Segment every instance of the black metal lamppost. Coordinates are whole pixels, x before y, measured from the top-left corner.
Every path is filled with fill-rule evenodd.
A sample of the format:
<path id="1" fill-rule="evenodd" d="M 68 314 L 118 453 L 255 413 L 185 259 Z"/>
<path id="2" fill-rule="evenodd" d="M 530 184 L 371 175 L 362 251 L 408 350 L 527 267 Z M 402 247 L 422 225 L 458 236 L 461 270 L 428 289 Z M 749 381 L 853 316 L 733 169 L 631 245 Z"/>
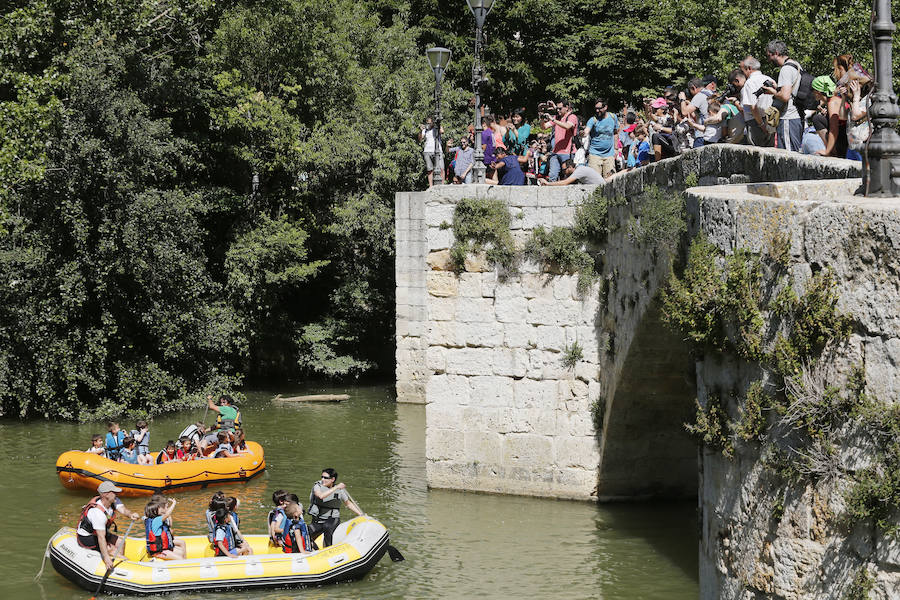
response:
<path id="1" fill-rule="evenodd" d="M 435 160 L 433 174 L 433 185 L 439 185 L 443 182 L 442 173 L 444 165 L 442 143 L 440 134 L 442 117 L 440 101 L 440 86 L 442 78 L 451 57 L 451 51 L 445 48 L 439 47 L 434 47 L 426 50 L 427 58 L 434 73 L 435 81 L 435 104 L 434 127 Z"/>
<path id="2" fill-rule="evenodd" d="M 475 108 L 474 127 L 475 131 L 474 148 L 473 183 L 484 183 L 486 168 L 483 161 L 484 157 L 481 140 L 481 135 L 483 130 L 481 117 L 481 85 L 486 80 L 484 70 L 480 60 L 483 40 L 483 28 L 485 20 L 493 5 L 494 0 L 467 0 L 468 5 L 475 18 L 476 26 L 474 57 L 472 76 L 472 81 L 475 97 Z"/>
<path id="3" fill-rule="evenodd" d="M 892 35 L 896 28 L 891 19 L 891 0 L 875 0 L 875 13 L 870 28 L 875 47 L 874 54 L 876 84 L 868 114 L 873 130 L 863 152 L 863 183 L 860 193 L 866 196 L 895 197 L 900 195 L 900 135 L 894 130 L 900 111 L 892 83 Z"/>

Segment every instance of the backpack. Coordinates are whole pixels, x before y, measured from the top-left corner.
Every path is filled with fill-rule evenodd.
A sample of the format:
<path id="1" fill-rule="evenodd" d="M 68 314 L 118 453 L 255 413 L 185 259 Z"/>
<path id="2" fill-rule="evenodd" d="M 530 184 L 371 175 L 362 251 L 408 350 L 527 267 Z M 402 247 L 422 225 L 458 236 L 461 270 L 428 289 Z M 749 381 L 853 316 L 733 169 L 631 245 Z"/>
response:
<path id="1" fill-rule="evenodd" d="M 803 117 L 805 110 L 814 110 L 818 103 L 813 93 L 812 82 L 814 78 L 812 74 L 806 71 L 794 60 L 787 60 L 784 64 L 790 64 L 798 70 L 800 81 L 795 94 L 793 94 L 793 102 L 795 107 Z"/>

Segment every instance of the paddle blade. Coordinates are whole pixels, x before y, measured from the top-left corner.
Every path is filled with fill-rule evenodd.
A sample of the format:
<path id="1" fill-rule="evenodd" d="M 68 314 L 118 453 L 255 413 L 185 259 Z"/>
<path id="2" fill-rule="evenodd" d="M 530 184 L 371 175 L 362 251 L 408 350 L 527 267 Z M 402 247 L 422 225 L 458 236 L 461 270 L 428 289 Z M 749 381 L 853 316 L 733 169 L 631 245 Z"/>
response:
<path id="1" fill-rule="evenodd" d="M 397 562 L 404 561 L 405 559 L 398 549 L 392 545 L 388 544 L 388 553 L 390 557 L 393 562 Z"/>

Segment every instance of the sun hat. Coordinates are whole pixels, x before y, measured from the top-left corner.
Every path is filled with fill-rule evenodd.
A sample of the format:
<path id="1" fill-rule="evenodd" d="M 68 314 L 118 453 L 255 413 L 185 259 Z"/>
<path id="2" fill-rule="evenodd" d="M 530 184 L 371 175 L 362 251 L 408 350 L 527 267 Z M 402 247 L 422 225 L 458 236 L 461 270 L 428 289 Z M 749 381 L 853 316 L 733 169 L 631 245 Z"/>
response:
<path id="1" fill-rule="evenodd" d="M 836 86 L 831 77 L 827 75 L 822 75 L 813 79 L 811 86 L 813 90 L 818 91 L 827 96 L 831 96 L 835 90 Z"/>
<path id="2" fill-rule="evenodd" d="M 658 108 L 663 108 L 667 106 L 667 103 L 665 99 L 661 97 L 657 97 L 656 99 L 652 101 L 650 106 L 655 109 Z"/>
<path id="3" fill-rule="evenodd" d="M 100 483 L 96 491 L 101 494 L 103 493 L 112 492 L 119 493 L 123 491 L 122 489 L 118 487 L 111 481 L 104 481 Z"/>

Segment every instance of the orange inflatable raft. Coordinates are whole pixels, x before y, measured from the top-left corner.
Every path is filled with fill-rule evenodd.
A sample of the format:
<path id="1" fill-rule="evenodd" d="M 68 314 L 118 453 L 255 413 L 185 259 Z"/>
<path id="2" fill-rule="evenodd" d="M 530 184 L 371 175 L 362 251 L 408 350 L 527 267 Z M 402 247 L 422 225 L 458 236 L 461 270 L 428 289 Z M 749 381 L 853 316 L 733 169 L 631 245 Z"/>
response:
<path id="1" fill-rule="evenodd" d="M 56 467 L 61 484 L 68 489 L 87 489 L 93 492 L 102 481 L 111 481 L 123 490 L 121 496 L 143 496 L 166 491 L 204 488 L 210 485 L 247 482 L 265 470 L 265 461 L 262 447 L 256 442 L 246 441 L 248 453 L 229 458 L 202 459 L 184 462 L 171 462 L 154 465 L 139 465 L 118 462 L 83 451 L 68 451 L 59 456 Z"/>

